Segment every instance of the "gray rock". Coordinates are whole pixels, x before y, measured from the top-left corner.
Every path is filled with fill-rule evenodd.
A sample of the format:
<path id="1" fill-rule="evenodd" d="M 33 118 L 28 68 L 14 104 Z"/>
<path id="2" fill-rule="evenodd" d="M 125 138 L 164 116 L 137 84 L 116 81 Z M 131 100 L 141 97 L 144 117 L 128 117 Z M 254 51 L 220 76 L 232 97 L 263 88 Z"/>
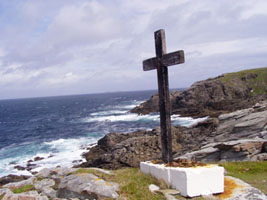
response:
<path id="1" fill-rule="evenodd" d="M 5 176 L 0 178 L 0 186 L 13 182 L 17 182 L 28 179 L 29 177 L 30 179 L 30 176 L 26 176 L 22 175 L 19 176 L 10 174 L 11 175 Z"/>
<path id="2" fill-rule="evenodd" d="M 18 182 L 12 183 L 7 184 L 2 187 L 4 188 L 18 188 L 26 185 L 33 184 L 36 179 L 36 177 L 33 177 L 29 178 L 29 179 Z"/>
<path id="3" fill-rule="evenodd" d="M 216 133 L 215 141 L 221 141 L 236 140 L 242 138 L 253 138 L 257 137 L 264 138 L 265 136 L 264 127 L 266 126 L 267 118 L 267 108 L 266 110 L 267 101 L 264 101 L 259 104 L 258 105 L 257 109 L 253 108 L 246 109 L 242 110 L 240 110 L 227 114 L 220 115 L 218 118 L 219 120 L 219 124 Z"/>
<path id="4" fill-rule="evenodd" d="M 52 170 L 56 172 L 58 176 L 65 176 L 70 174 L 78 170 L 78 168 L 71 168 L 65 167 L 62 167 L 58 168 L 54 169 L 56 170 Z"/>
<path id="5" fill-rule="evenodd" d="M 231 196 L 225 199 L 230 200 L 266 200 L 267 198 L 265 194 L 259 190 L 253 187 L 239 179 L 233 177 L 227 176 L 226 177 L 226 178 L 234 181 L 238 186 L 231 195 Z"/>
<path id="6" fill-rule="evenodd" d="M 50 187 L 55 185 L 55 181 L 52 179 L 44 179 L 40 181 L 37 181 L 34 183 L 34 187 L 38 190 L 42 189 L 44 187 Z"/>
<path id="7" fill-rule="evenodd" d="M 41 170 L 37 173 L 36 177 L 37 176 L 38 177 L 49 178 L 51 174 L 52 170 L 52 169 L 45 168 Z"/>
<path id="8" fill-rule="evenodd" d="M 157 185 L 151 184 L 149 186 L 149 191 L 153 193 L 154 193 L 160 189 Z"/>
<path id="9" fill-rule="evenodd" d="M 50 198 L 54 198 L 53 199 L 57 197 L 57 191 L 50 187 L 45 187 L 41 189 L 41 193 L 46 196 Z"/>
<path id="10" fill-rule="evenodd" d="M 267 153 L 262 153 L 252 156 L 250 160 L 253 161 L 267 161 Z"/>
<path id="11" fill-rule="evenodd" d="M 38 194 L 38 192 L 36 191 L 31 191 L 27 192 L 18 194 L 10 193 L 5 195 L 2 200 L 48 200 L 48 197 Z"/>
<path id="12" fill-rule="evenodd" d="M 221 161 L 247 161 L 249 160 L 254 161 L 267 160 L 266 155 L 267 157 L 267 153 L 261 153 L 264 145 L 267 141 L 262 139 L 242 139 L 240 140 L 218 143 L 212 143 L 201 148 L 200 150 L 191 152 L 181 156 L 177 157 L 178 158 L 182 158 L 204 162 Z"/>
<path id="13" fill-rule="evenodd" d="M 110 182 L 107 182 L 91 174 L 74 174 L 76 175 L 71 175 L 64 177 L 58 187 L 59 188 L 57 196 L 61 198 L 74 198 L 76 197 L 80 199 L 95 199 L 100 197 L 117 198 L 119 194 L 115 191 L 118 191 L 118 184 Z"/>
<path id="14" fill-rule="evenodd" d="M 10 192 L 12 191 L 7 188 L 0 188 L 0 196 L 4 195 L 2 196 L 6 195 L 10 195 L 14 193 L 12 192 Z"/>

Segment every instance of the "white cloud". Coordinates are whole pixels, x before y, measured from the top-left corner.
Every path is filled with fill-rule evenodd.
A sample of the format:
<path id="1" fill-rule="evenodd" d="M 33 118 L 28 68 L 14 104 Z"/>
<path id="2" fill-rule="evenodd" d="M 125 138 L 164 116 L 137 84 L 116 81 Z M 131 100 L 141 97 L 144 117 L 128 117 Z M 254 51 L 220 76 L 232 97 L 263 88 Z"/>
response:
<path id="1" fill-rule="evenodd" d="M 192 1 L 186 0 L 175 1 L 171 0 L 162 1 L 158 0 L 114 0 L 110 1 L 82 0 L 49 0 L 45 1 L 37 0 L 27 0 L 15 5 L 6 0 L 0 3 L 6 12 L 0 12 L 0 73 L 1 77 L 0 84 L 1 93 L 0 98 L 27 96 L 39 96 L 60 94 L 83 93 L 107 91 L 150 89 L 148 88 L 157 88 L 155 72 L 143 72 L 141 64 L 143 59 L 155 56 L 153 32 L 161 27 L 166 30 L 167 48 L 168 52 L 184 48 L 186 55 L 186 64 L 170 67 L 170 77 L 171 87 L 185 87 L 198 80 L 230 71 L 254 67 L 266 66 L 265 56 L 267 52 L 266 0 L 223 1 L 203 0 Z"/>

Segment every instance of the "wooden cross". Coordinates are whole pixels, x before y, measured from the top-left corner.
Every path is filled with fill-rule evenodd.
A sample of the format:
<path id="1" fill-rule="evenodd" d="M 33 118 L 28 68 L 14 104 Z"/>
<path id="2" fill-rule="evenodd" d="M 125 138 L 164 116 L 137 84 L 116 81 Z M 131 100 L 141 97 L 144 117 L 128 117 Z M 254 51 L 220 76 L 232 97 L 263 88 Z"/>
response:
<path id="1" fill-rule="evenodd" d="M 171 124 L 170 113 L 171 115 L 170 98 L 169 94 L 168 71 L 168 66 L 184 63 L 184 52 L 181 50 L 166 54 L 166 48 L 165 33 L 163 29 L 162 29 L 155 32 L 154 35 L 155 41 L 156 57 L 148 59 L 143 61 L 143 70 L 146 71 L 150 70 L 157 69 L 158 85 L 159 100 L 160 118 L 161 133 L 162 155 L 162 160 L 166 163 L 172 163 L 172 143 Z"/>

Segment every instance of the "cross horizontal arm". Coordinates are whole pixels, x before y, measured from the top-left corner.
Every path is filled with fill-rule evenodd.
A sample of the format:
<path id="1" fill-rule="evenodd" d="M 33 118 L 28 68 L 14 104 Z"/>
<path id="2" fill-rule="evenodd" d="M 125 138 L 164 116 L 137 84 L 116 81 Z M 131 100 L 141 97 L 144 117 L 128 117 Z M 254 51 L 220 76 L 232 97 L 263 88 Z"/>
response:
<path id="1" fill-rule="evenodd" d="M 178 64 L 184 63 L 185 59 L 184 58 L 184 52 L 183 50 L 179 50 L 171 53 L 165 54 L 160 58 L 156 57 L 151 58 L 143 61 L 143 70 L 145 71 L 154 70 L 152 69 L 157 69 L 157 66 L 160 64 L 158 63 L 159 61 L 161 65 L 166 66 L 170 66 Z"/>

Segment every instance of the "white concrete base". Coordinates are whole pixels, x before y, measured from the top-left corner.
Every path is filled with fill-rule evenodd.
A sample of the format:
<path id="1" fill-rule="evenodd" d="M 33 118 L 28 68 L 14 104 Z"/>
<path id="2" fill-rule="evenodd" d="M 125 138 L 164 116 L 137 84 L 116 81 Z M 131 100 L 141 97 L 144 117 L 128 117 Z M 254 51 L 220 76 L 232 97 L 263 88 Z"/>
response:
<path id="1" fill-rule="evenodd" d="M 222 193 L 224 190 L 224 168 L 216 165 L 210 165 L 202 167 L 192 167 L 188 168 L 172 167 L 166 167 L 162 164 L 154 164 L 150 162 L 140 162 L 140 168 L 143 173 L 152 175 L 155 178 L 164 180 L 167 185 L 175 189 L 179 190 L 182 196 L 187 196 L 192 197 L 202 195 L 206 195 L 218 193 Z"/>

